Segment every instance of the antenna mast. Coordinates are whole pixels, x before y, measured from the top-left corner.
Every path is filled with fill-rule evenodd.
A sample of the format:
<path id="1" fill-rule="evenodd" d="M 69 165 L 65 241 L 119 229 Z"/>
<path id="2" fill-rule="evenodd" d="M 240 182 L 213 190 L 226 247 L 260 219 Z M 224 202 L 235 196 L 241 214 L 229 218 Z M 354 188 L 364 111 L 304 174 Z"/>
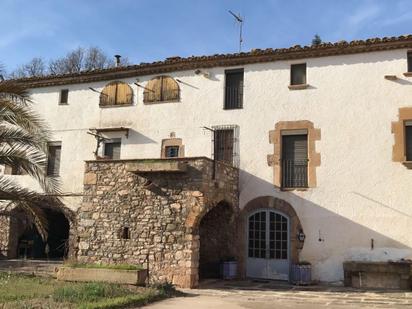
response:
<path id="1" fill-rule="evenodd" d="M 237 14 L 237 15 L 230 10 L 228 12 L 232 15 L 239 24 L 240 25 L 239 42 L 239 52 L 241 52 L 242 48 L 243 39 L 242 34 L 243 23 L 244 21 L 240 14 Z"/>

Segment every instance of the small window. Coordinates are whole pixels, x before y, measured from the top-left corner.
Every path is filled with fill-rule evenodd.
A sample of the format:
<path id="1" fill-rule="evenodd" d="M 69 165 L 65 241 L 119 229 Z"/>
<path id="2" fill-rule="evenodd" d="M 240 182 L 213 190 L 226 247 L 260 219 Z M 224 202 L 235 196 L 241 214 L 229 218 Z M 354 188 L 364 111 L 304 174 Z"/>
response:
<path id="1" fill-rule="evenodd" d="M 178 84 L 172 77 L 166 76 L 157 76 L 149 81 L 145 87 L 144 93 L 144 97 L 143 99 L 145 103 L 157 102 L 174 101 L 179 101 L 180 95 L 180 89 Z"/>
<path id="2" fill-rule="evenodd" d="M 166 146 L 165 149 L 166 154 L 166 158 L 172 158 L 179 157 L 179 146 Z"/>
<path id="3" fill-rule="evenodd" d="M 50 143 L 48 146 L 48 157 L 47 172 L 47 176 L 53 176 L 51 177 L 59 176 L 60 174 L 60 170 L 61 150 L 61 143 L 59 142 L 53 142 L 55 143 Z"/>
<path id="4" fill-rule="evenodd" d="M 237 126 L 233 125 L 229 125 L 223 126 L 214 127 L 213 135 L 212 135 L 214 139 L 212 144 L 213 146 L 213 158 L 219 161 L 223 161 L 235 166 L 239 166 L 239 150 L 238 139 L 239 131 Z"/>
<path id="5" fill-rule="evenodd" d="M 282 188 L 304 188 L 308 187 L 308 153 L 307 130 L 286 130 L 282 132 L 282 161 L 281 159 L 282 167 Z"/>
<path id="6" fill-rule="evenodd" d="M 243 108 L 243 98 L 244 76 L 244 69 L 238 69 L 236 70 L 225 70 L 225 96 L 224 109 L 239 109 Z"/>
<path id="7" fill-rule="evenodd" d="M 306 63 L 301 63 L 303 64 L 292 64 L 291 67 L 291 82 L 290 80 L 291 85 L 303 85 L 307 83 L 306 74 Z"/>
<path id="8" fill-rule="evenodd" d="M 412 161 L 412 120 L 410 121 L 406 121 L 405 124 L 405 153 L 406 161 Z"/>
<path id="9" fill-rule="evenodd" d="M 68 98 L 69 90 L 67 89 L 62 89 L 60 92 L 60 97 L 59 104 L 64 105 L 68 104 Z"/>
<path id="10" fill-rule="evenodd" d="M 408 52 L 407 55 L 407 66 L 408 72 L 411 72 L 412 74 L 412 51 L 410 52 Z"/>
<path id="11" fill-rule="evenodd" d="M 100 95 L 100 106 L 104 106 L 131 105 L 133 102 L 133 92 L 131 87 L 127 84 L 119 81 L 115 81 L 110 83 L 105 86 Z"/>
<path id="12" fill-rule="evenodd" d="M 27 173 L 19 166 L 15 166 L 5 165 L 4 168 L 4 175 L 26 175 Z"/>
<path id="13" fill-rule="evenodd" d="M 122 239 L 130 239 L 130 231 L 129 227 L 124 227 L 120 229 L 119 234 L 119 238 Z"/>
<path id="14" fill-rule="evenodd" d="M 121 141 L 116 140 L 114 141 L 109 141 L 104 143 L 104 156 L 109 159 L 115 160 L 119 160 L 120 158 L 121 145 Z"/>

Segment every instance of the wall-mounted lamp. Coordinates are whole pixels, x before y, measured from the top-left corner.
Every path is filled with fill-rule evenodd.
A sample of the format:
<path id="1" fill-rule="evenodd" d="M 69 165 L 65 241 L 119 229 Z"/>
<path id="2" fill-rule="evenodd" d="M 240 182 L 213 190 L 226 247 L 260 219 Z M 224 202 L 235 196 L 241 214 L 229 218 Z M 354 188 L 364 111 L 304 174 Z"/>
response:
<path id="1" fill-rule="evenodd" d="M 202 75 L 206 78 L 209 78 L 210 77 L 210 73 L 206 71 L 204 71 L 200 69 L 197 69 L 193 72 L 197 75 Z"/>
<path id="2" fill-rule="evenodd" d="M 297 234 L 297 240 L 302 243 L 305 241 L 306 236 L 303 231 L 301 228 Z"/>

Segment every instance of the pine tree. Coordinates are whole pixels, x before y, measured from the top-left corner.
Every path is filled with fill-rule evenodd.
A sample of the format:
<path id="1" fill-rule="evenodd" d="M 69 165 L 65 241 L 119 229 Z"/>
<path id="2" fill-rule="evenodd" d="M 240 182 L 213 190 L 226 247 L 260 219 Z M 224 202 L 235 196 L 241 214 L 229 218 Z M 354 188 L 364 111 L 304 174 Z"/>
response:
<path id="1" fill-rule="evenodd" d="M 312 46 L 316 46 L 321 44 L 322 42 L 322 41 L 321 37 L 317 34 L 315 34 L 314 38 L 312 40 Z"/>

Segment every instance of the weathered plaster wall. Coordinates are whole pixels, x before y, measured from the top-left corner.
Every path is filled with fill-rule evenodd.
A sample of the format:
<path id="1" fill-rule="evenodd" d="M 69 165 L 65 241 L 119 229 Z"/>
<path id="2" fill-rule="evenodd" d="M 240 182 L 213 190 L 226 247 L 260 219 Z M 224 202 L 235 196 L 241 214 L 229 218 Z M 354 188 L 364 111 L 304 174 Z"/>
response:
<path id="1" fill-rule="evenodd" d="M 89 91 L 88 86 L 101 91 L 106 82 L 64 86 L 70 90 L 68 106 L 57 105 L 60 87 L 32 89 L 36 109 L 47 119 L 54 131 L 54 139 L 62 141 L 61 171 L 64 191 L 81 193 L 85 159 L 93 159 L 95 139 L 86 133 L 88 128 L 95 127 L 126 126 L 132 128 L 129 137 L 113 133 L 108 137 L 122 137 L 121 157 L 125 159 L 159 157 L 162 139 L 168 138 L 173 131 L 183 141 L 186 156 L 211 156 L 211 137 L 209 132 L 200 128 L 204 126 L 235 124 L 240 127 L 240 207 L 244 206 L 252 199 L 262 196 L 273 196 L 289 202 L 297 212 L 307 237 L 300 257 L 313 263 L 314 278 L 326 281 L 343 280 L 342 261 L 346 259 L 362 259 L 383 260 L 412 257 L 412 239 L 407 235 L 412 219 L 410 186 L 412 175 L 401 163 L 392 161 L 392 149 L 394 137 L 391 131 L 391 123 L 398 120 L 399 107 L 412 107 L 411 80 L 401 74 L 406 71 L 406 50 L 389 51 L 245 65 L 244 108 L 240 110 L 223 110 L 225 68 L 208 69 L 211 78 L 195 75 L 193 71 L 173 72 L 169 74 L 181 80 L 181 102 L 147 105 L 143 104 L 143 90 L 133 85 L 134 78 L 125 79 L 134 90 L 134 105 L 129 107 L 99 108 L 99 94 Z M 273 186 L 273 169 L 267 165 L 266 155 L 273 153 L 273 145 L 269 143 L 268 134 L 279 121 L 310 120 L 322 133 L 321 140 L 316 142 L 316 151 L 322 156 L 321 165 L 316 168 L 316 187 L 303 192 L 282 192 Z M 290 63 L 307 62 L 308 89 L 289 91 Z M 386 74 L 396 74 L 400 79 L 393 81 L 383 79 Z M 81 203 L 73 198 L 66 202 L 74 209 Z M 139 77 L 139 83 L 143 85 L 153 76 Z M 375 240 L 371 251 L 371 239 Z"/>
<path id="2" fill-rule="evenodd" d="M 187 171 L 183 173 L 167 172 L 137 174 L 127 171 L 127 164 L 131 161 L 91 161 L 86 164 L 85 189 L 84 201 L 78 212 L 78 260 L 86 262 L 121 263 L 134 263 L 148 265 L 151 281 L 162 281 L 167 280 L 182 287 L 193 287 L 197 285 L 198 279 L 199 245 L 199 224 L 204 215 L 221 201 L 227 201 L 233 212 L 237 214 L 238 196 L 237 186 L 238 180 L 238 170 L 224 164 L 218 164 L 216 178 L 212 178 L 213 164 L 210 159 L 196 159 L 180 160 L 187 163 Z M 129 229 L 130 239 L 122 239 L 121 234 L 124 227 Z M 163 160 L 158 162 L 167 165 L 167 161 Z M 234 222 L 226 222 L 229 228 Z M 147 181 L 151 181 L 151 185 L 147 187 Z M 209 241 L 206 237 L 200 241 Z M 152 164 L 151 160 L 144 164 Z"/>

